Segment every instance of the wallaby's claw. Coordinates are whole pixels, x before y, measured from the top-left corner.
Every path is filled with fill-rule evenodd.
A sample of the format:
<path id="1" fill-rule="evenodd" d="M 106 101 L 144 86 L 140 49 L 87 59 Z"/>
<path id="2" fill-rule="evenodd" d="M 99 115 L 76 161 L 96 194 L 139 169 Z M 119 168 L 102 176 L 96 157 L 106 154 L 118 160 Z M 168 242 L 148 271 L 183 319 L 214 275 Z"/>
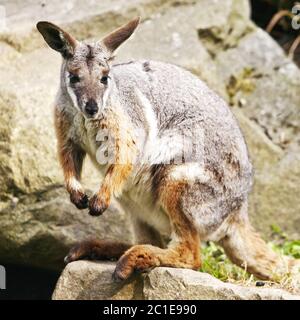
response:
<path id="1" fill-rule="evenodd" d="M 81 257 L 80 256 L 77 252 L 73 252 L 72 253 L 73 247 L 64 259 L 64 263 L 66 264 L 70 263 L 74 261 L 80 260 Z"/>
<path id="2" fill-rule="evenodd" d="M 74 192 L 70 194 L 70 199 L 73 204 L 80 210 L 88 208 L 88 206 L 89 200 L 87 195 L 81 192 Z"/>
<path id="3" fill-rule="evenodd" d="M 90 199 L 89 204 L 89 214 L 93 216 L 97 216 L 102 215 L 104 211 L 108 208 L 109 204 L 100 197 L 96 195 L 95 195 Z"/>
<path id="4" fill-rule="evenodd" d="M 126 274 L 122 273 L 122 270 L 121 270 L 116 267 L 112 275 L 112 279 L 116 282 L 120 282 L 124 281 L 129 278 L 129 276 L 132 274 L 128 275 L 124 275 Z"/>
<path id="5" fill-rule="evenodd" d="M 64 259 L 65 264 L 67 264 L 71 262 L 86 258 L 90 258 L 89 257 L 91 253 L 90 246 L 88 245 L 89 243 L 88 241 L 84 241 L 82 242 L 77 244 L 72 247 L 67 255 Z"/>
<path id="6" fill-rule="evenodd" d="M 123 281 L 127 279 L 133 274 L 134 270 L 134 264 L 131 260 L 130 258 L 131 256 L 125 253 L 125 254 L 121 256 L 117 263 L 116 267 L 112 276 L 113 280 L 117 282 L 119 282 Z"/>
<path id="7" fill-rule="evenodd" d="M 160 265 L 160 262 L 156 255 L 144 246 L 142 245 L 138 245 L 133 247 L 122 255 L 118 261 L 114 272 L 112 276 L 114 280 L 118 282 L 123 281 L 127 279 L 135 273 L 145 273 L 150 271 L 154 268 Z"/>
<path id="8" fill-rule="evenodd" d="M 67 264 L 73 261 L 76 261 L 74 260 L 73 260 L 71 256 L 68 254 L 69 255 L 65 256 L 64 261 L 65 264 Z"/>

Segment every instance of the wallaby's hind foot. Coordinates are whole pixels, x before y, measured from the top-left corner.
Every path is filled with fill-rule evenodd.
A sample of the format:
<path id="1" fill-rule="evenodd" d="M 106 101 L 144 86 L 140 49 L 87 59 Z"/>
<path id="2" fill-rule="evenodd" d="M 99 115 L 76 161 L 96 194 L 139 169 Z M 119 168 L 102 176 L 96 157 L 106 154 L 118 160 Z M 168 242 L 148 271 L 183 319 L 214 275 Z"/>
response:
<path id="1" fill-rule="evenodd" d="M 135 272 L 141 273 L 148 272 L 154 268 L 159 266 L 183 268 L 187 268 L 197 270 L 200 268 L 200 251 L 195 255 L 191 249 L 190 244 L 186 243 L 164 249 L 150 245 L 137 245 L 126 251 L 118 261 L 113 276 L 114 280 L 118 281 L 122 281 L 127 279 Z"/>
<path id="2" fill-rule="evenodd" d="M 298 261 L 278 254 L 273 251 L 253 228 L 246 218 L 234 217 L 231 222 L 228 229 L 227 235 L 219 242 L 232 262 L 245 269 L 257 277 L 264 280 L 280 281 L 285 276 L 296 272 Z"/>
<path id="3" fill-rule="evenodd" d="M 89 239 L 79 243 L 73 247 L 71 249 L 68 254 L 64 260 L 65 264 L 75 261 L 83 259 L 94 260 L 117 260 L 127 250 L 131 247 L 131 245 L 119 242 L 112 241 L 108 240 Z"/>

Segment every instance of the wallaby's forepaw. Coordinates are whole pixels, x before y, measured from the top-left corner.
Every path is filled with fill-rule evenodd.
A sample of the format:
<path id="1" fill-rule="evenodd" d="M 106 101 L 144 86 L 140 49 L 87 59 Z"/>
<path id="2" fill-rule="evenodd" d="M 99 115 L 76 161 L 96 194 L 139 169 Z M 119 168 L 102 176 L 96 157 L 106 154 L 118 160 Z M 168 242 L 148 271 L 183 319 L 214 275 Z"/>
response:
<path id="1" fill-rule="evenodd" d="M 89 214 L 93 216 L 97 216 L 102 215 L 104 211 L 108 208 L 110 202 L 103 197 L 99 196 L 96 194 L 90 199 L 89 204 Z"/>
<path id="2" fill-rule="evenodd" d="M 152 252 L 142 245 L 137 245 L 125 253 L 118 261 L 115 270 L 113 274 L 113 279 L 118 282 L 128 279 L 134 272 L 142 273 L 147 272 L 160 265 L 160 262 L 157 256 Z"/>
<path id="3" fill-rule="evenodd" d="M 80 191 L 74 191 L 70 193 L 70 199 L 73 204 L 80 210 L 88 208 L 88 206 L 89 200 L 87 195 Z"/>

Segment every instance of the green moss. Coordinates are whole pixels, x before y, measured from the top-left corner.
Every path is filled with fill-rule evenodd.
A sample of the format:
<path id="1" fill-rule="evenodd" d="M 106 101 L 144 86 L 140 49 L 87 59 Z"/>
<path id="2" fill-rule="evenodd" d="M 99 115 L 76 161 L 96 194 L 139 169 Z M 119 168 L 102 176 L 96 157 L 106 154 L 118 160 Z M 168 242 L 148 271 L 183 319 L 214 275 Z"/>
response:
<path id="1" fill-rule="evenodd" d="M 261 74 L 256 73 L 254 68 L 244 68 L 239 75 L 231 75 L 228 82 L 226 86 L 226 90 L 229 98 L 229 101 L 230 105 L 235 105 L 237 104 L 236 97 L 239 92 L 243 95 L 251 94 L 255 89 L 256 88 L 255 83 L 255 79 L 261 77 Z"/>

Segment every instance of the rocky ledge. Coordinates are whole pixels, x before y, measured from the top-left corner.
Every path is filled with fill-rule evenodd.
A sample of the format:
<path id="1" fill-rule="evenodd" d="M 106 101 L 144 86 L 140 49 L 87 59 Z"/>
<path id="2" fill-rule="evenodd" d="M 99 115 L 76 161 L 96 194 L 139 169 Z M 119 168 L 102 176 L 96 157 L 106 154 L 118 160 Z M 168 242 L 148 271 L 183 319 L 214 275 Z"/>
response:
<path id="1" fill-rule="evenodd" d="M 128 300 L 156 300 L 160 299 L 173 300 L 187 300 L 191 299 L 204 300 L 300 300 L 300 296 L 292 294 L 280 289 L 259 287 L 247 287 L 223 282 L 206 273 L 199 272 L 185 269 L 165 268 L 161 267 L 153 270 L 149 273 L 135 276 L 125 282 L 117 283 L 111 279 L 116 264 L 112 262 L 101 262 L 77 261 L 67 265 L 58 282 L 55 290 L 52 296 L 53 300 L 117 300 L 121 299 Z"/>

